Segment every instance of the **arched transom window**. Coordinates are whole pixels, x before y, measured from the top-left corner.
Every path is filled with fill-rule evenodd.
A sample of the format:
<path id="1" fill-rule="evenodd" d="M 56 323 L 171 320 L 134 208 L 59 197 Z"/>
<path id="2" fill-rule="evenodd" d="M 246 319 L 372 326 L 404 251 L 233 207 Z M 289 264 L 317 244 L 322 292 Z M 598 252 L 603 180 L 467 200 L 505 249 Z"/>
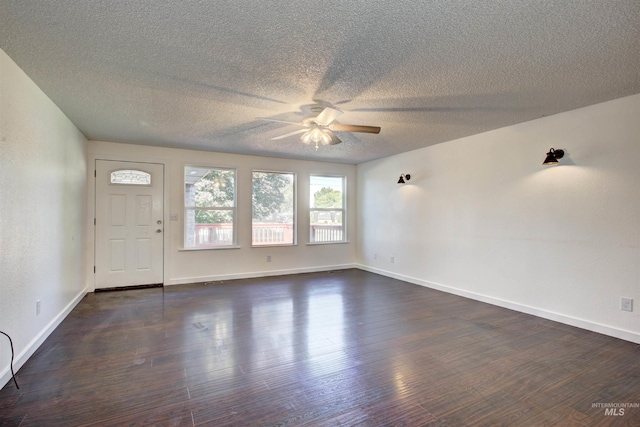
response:
<path id="1" fill-rule="evenodd" d="M 110 183 L 113 184 L 136 185 L 145 185 L 147 186 L 151 185 L 151 175 L 147 172 L 136 170 L 117 170 L 111 172 L 110 177 Z"/>

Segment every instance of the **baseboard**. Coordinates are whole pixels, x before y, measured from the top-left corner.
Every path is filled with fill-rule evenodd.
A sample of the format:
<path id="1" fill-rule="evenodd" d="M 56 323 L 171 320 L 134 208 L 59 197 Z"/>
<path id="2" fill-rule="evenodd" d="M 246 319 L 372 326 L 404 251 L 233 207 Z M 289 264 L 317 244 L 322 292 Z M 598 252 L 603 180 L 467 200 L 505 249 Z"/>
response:
<path id="1" fill-rule="evenodd" d="M 221 275 L 217 275 L 194 277 L 174 279 L 164 283 L 166 286 L 206 282 L 210 282 L 240 279 L 246 279 L 273 276 L 280 276 L 296 274 L 320 272 L 358 268 L 356 264 L 342 264 L 340 265 L 288 269 L 237 273 Z"/>
<path id="2" fill-rule="evenodd" d="M 57 316 L 53 318 L 41 332 L 18 354 L 14 358 L 14 370 L 17 374 L 18 371 L 35 352 L 46 339 L 68 315 L 82 299 L 87 293 L 87 289 L 85 288 L 70 302 L 65 307 Z M 12 381 L 10 366 L 8 365 L 0 374 L 0 388 L 4 387 L 9 381 Z M 19 384 L 20 384 L 19 375 L 16 375 Z"/>
<path id="3" fill-rule="evenodd" d="M 617 338 L 635 343 L 640 344 L 640 334 L 635 332 L 617 328 L 562 314 L 518 303 L 460 289 L 384 270 L 359 264 L 358 263 L 356 268 L 422 286 L 456 295 L 505 308 L 532 315 L 583 329 Z"/>

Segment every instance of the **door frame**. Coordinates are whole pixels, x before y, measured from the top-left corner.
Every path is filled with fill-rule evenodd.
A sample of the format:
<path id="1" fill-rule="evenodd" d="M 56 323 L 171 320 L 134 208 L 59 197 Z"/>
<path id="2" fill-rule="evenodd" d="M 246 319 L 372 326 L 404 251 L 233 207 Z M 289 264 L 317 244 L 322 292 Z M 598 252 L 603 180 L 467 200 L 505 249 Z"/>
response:
<path id="1" fill-rule="evenodd" d="M 171 228 L 172 224 L 169 220 L 170 200 L 170 178 L 171 160 L 164 158 L 142 158 L 126 156 L 92 154 L 88 152 L 87 161 L 87 207 L 86 228 L 88 232 L 86 234 L 86 249 L 85 253 L 86 257 L 85 280 L 87 292 L 95 292 L 96 278 L 94 271 L 94 267 L 96 262 L 96 229 L 94 223 L 96 216 L 96 205 L 97 201 L 96 184 L 96 163 L 98 160 L 139 163 L 148 163 L 161 164 L 164 166 L 163 187 L 163 216 L 162 220 L 164 225 L 162 258 L 163 268 L 163 275 L 162 279 L 163 287 L 167 282 L 167 278 L 170 277 L 170 263 L 168 258 L 170 241 Z"/>

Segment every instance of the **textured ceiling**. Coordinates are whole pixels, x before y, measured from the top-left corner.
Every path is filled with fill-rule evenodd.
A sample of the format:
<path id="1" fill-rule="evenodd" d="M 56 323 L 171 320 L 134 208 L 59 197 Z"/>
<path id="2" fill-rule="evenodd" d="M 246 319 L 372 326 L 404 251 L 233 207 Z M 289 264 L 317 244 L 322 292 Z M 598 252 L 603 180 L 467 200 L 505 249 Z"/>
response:
<path id="1" fill-rule="evenodd" d="M 495 0 L 297 1 L 47 0 L 0 0 L 0 46 L 90 139 L 337 162 L 358 163 L 633 94 L 640 93 L 640 2 L 636 0 L 585 1 L 557 0 L 537 1 Z M 269 139 L 297 129 L 287 124 L 255 120 L 257 116 L 299 121 L 315 102 L 345 111 L 338 123 L 382 126 L 381 134 L 338 134 L 345 143 L 318 149 L 301 143 L 298 135 L 275 141 Z"/>

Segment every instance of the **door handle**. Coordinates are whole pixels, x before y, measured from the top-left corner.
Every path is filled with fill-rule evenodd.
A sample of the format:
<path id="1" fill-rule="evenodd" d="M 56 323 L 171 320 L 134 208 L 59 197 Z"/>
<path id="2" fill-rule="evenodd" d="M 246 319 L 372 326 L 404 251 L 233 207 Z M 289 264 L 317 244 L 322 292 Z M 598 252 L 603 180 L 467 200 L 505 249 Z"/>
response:
<path id="1" fill-rule="evenodd" d="M 160 233 L 163 231 L 161 229 L 157 229 L 156 232 L 156 233 Z"/>

